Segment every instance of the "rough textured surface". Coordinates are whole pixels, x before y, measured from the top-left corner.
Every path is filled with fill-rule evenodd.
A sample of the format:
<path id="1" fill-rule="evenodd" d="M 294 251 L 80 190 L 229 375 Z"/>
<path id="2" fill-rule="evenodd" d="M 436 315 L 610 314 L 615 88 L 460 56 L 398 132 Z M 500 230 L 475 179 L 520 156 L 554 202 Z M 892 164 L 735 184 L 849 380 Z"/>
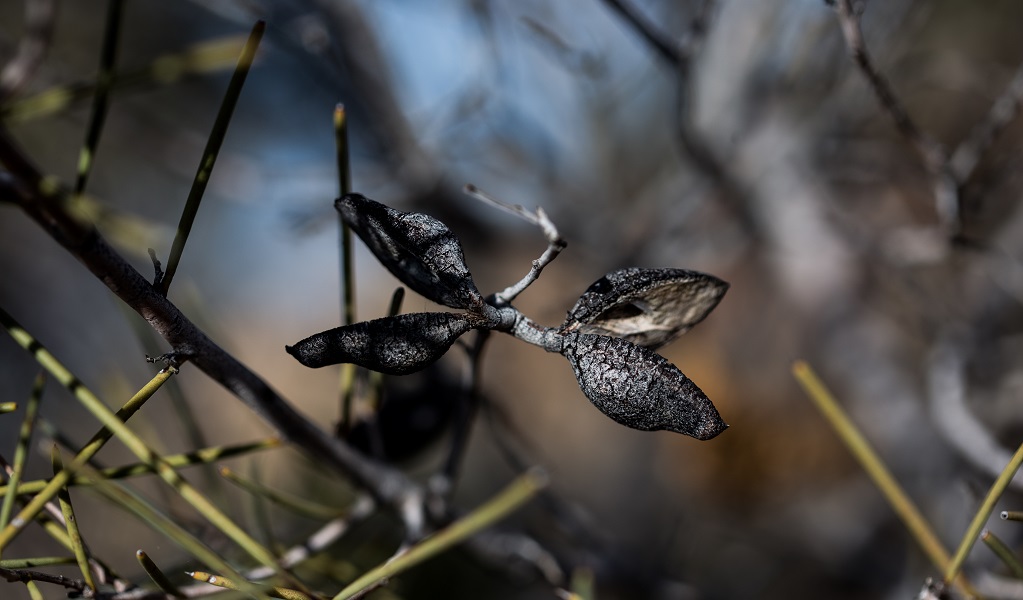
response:
<path id="1" fill-rule="evenodd" d="M 401 375 L 421 370 L 441 357 L 458 338 L 476 325 L 469 315 L 450 313 L 411 313 L 343 326 L 319 333 L 297 342 L 294 346 L 286 346 L 286 351 L 304 365 L 313 368 L 342 363 L 350 363 L 388 374 Z"/>
<path id="2" fill-rule="evenodd" d="M 571 363 L 582 391 L 599 410 L 621 424 L 640 430 L 670 430 L 704 440 L 715 437 L 728 427 L 706 395 L 673 364 L 651 351 L 619 338 L 586 334 L 567 334 L 563 354 Z"/>
<path id="3" fill-rule="evenodd" d="M 434 302 L 453 308 L 476 310 L 483 305 L 484 300 L 474 283 L 467 267 L 459 240 L 442 222 L 422 213 L 409 213 L 396 210 L 357 194 L 349 194 L 335 201 L 335 206 L 345 221 L 360 237 L 383 265 L 396 277 L 411 289 Z"/>
<path id="4" fill-rule="evenodd" d="M 698 272 L 680 269 L 650 269 L 628 268 L 609 273 L 588 288 L 569 312 L 562 330 L 568 332 L 575 331 L 616 336 L 648 348 L 655 349 L 677 338 L 706 317 L 717 305 L 729 287 L 727 283 L 713 276 Z"/>

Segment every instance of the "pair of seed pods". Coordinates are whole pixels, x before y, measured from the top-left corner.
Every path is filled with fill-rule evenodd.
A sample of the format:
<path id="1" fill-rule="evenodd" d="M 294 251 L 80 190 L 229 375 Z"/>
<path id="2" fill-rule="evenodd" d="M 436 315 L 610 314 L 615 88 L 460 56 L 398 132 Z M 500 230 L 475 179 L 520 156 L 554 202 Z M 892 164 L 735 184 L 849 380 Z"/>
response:
<path id="1" fill-rule="evenodd" d="M 387 374 L 403 375 L 421 370 L 439 359 L 460 336 L 474 329 L 501 331 L 568 358 L 582 391 L 599 410 L 622 425 L 641 430 L 670 430 L 706 441 L 728 428 L 709 398 L 674 365 L 653 351 L 689 330 L 717 306 L 729 285 L 713 276 L 689 270 L 628 268 L 611 272 L 591 285 L 574 305 L 559 328 L 539 326 L 509 304 L 493 296 L 486 298 L 479 292 L 466 265 L 460 241 L 442 222 L 425 214 L 398 211 L 358 194 L 348 194 L 334 202 L 345 223 L 365 242 L 379 261 L 405 285 L 433 302 L 464 312 L 411 313 L 352 324 L 318 333 L 285 348 L 306 367 L 314 368 L 347 362 Z"/>

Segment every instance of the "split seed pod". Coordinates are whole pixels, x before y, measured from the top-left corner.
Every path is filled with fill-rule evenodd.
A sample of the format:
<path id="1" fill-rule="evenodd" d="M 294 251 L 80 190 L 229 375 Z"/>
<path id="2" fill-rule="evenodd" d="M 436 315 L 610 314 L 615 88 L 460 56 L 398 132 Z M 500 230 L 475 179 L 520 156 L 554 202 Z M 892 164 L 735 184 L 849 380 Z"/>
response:
<path id="1" fill-rule="evenodd" d="M 588 288 L 569 312 L 561 331 L 611 335 L 651 349 L 661 347 L 686 332 L 706 317 L 717 305 L 729 287 L 727 283 L 711 275 L 682 269 L 650 269 L 628 268 L 609 273 Z"/>
<path id="2" fill-rule="evenodd" d="M 705 440 L 715 437 L 728 427 L 706 395 L 672 363 L 651 351 L 620 338 L 587 334 L 568 334 L 562 353 L 571 364 L 582 391 L 599 410 L 622 425 L 641 430 L 669 430 Z"/>
<path id="3" fill-rule="evenodd" d="M 398 211 L 358 194 L 347 194 L 334 203 L 345 222 L 362 239 L 377 258 L 392 274 L 410 288 L 433 302 L 453 308 L 471 310 L 477 309 L 484 304 L 484 299 L 476 287 L 466 264 L 459 240 L 442 222 L 425 214 Z"/>
<path id="4" fill-rule="evenodd" d="M 443 313 L 411 313 L 339 327 L 319 333 L 286 347 L 286 351 L 307 367 L 315 368 L 342 363 L 351 363 L 386 374 L 403 375 L 421 370 L 437 360 L 448 350 L 457 338 L 478 325 L 477 319 L 467 314 Z"/>

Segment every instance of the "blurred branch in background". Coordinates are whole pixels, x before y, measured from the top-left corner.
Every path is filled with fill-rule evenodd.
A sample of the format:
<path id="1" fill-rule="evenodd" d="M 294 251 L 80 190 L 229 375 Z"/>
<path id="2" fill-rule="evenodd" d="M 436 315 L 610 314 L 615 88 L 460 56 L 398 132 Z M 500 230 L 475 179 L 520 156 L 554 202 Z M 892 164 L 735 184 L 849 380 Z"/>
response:
<path id="1" fill-rule="evenodd" d="M 710 143 L 697 129 L 693 121 L 695 113 L 692 109 L 693 81 L 692 72 L 705 38 L 710 34 L 711 21 L 717 7 L 717 0 L 699 0 L 688 30 L 676 38 L 667 38 L 627 0 L 605 0 L 606 4 L 618 13 L 624 21 L 643 37 L 662 59 L 668 62 L 676 71 L 678 91 L 677 122 L 677 138 L 681 149 L 696 169 L 706 177 L 717 187 L 720 199 L 752 241 L 756 241 L 760 234 L 755 214 L 750 207 L 754 200 L 750 191 L 744 189 L 712 147 Z"/>
<path id="2" fill-rule="evenodd" d="M 0 71 L 0 103 L 19 92 L 28 82 L 43 61 L 50 45 L 57 9 L 57 0 L 25 0 L 24 5 L 25 9 L 23 34 L 17 48 L 17 53 Z"/>

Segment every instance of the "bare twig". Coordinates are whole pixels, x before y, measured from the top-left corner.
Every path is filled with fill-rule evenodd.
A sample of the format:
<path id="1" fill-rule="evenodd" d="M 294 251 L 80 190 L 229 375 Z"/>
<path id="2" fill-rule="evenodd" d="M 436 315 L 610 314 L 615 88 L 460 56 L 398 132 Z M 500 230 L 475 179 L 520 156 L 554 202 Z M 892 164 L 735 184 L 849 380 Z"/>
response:
<path id="1" fill-rule="evenodd" d="M 348 514 L 329 521 L 307 538 L 304 542 L 289 549 L 282 555 L 279 562 L 282 568 L 289 569 L 295 566 L 328 547 L 349 531 L 353 525 L 364 520 L 372 514 L 376 508 L 375 502 L 369 496 L 362 496 L 356 500 Z M 258 567 L 244 573 L 246 579 L 254 581 L 265 579 L 274 575 L 274 571 L 266 567 Z M 209 586 L 196 585 L 204 590 Z"/>
<path id="2" fill-rule="evenodd" d="M 884 110 L 889 113 L 900 133 L 915 146 L 929 166 L 942 164 L 945 160 L 945 150 L 934 140 L 922 132 L 910 116 L 902 103 L 882 74 L 877 71 L 864 43 L 861 26 L 861 14 L 853 9 L 851 0 L 835 0 L 833 5 L 838 16 L 841 28 L 848 50 L 861 73 L 867 80 L 872 91 L 876 95 Z"/>
<path id="3" fill-rule="evenodd" d="M 0 568 L 0 577 L 11 583 L 19 582 L 26 583 L 30 581 L 35 581 L 59 585 L 71 590 L 81 592 L 85 590 L 86 586 L 83 581 L 62 576 L 30 570 Z"/>
<path id="4" fill-rule="evenodd" d="M 605 0 L 606 4 L 614 10 L 657 51 L 660 56 L 669 62 L 675 64 L 688 59 L 684 54 L 681 46 L 676 40 L 672 40 L 656 29 L 650 21 L 628 2 L 620 0 Z"/>
<path id="5" fill-rule="evenodd" d="M 564 585 L 565 575 L 556 557 L 546 548 L 529 535 L 521 532 L 499 531 L 482 531 L 466 542 L 465 547 L 478 557 L 490 564 L 502 566 L 506 569 L 533 570 L 553 586 Z"/>
<path id="6" fill-rule="evenodd" d="M 25 0 L 25 30 L 16 54 L 4 67 L 0 73 L 0 103 L 18 92 L 26 84 L 43 60 L 49 48 L 56 14 L 56 0 Z"/>
<path id="7" fill-rule="evenodd" d="M 1023 63 L 1021 63 L 1006 88 L 992 106 L 985 118 L 974 126 L 966 139 L 962 141 L 952 154 L 949 164 L 957 182 L 961 185 L 969 178 L 983 155 L 1010 123 L 1018 117 L 1023 99 Z"/>
<path id="8" fill-rule="evenodd" d="M 472 184 L 468 184 L 463 188 L 466 193 L 484 202 L 516 215 L 541 229 L 548 243 L 548 247 L 540 257 L 532 262 L 531 270 L 517 283 L 494 295 L 494 299 L 497 306 L 510 304 L 518 295 L 539 278 L 540 274 L 545 267 L 557 257 L 567 244 L 561 237 L 555 225 L 548 217 L 543 209 L 539 207 L 532 213 L 520 205 L 514 205 L 503 202 L 487 194 Z"/>

